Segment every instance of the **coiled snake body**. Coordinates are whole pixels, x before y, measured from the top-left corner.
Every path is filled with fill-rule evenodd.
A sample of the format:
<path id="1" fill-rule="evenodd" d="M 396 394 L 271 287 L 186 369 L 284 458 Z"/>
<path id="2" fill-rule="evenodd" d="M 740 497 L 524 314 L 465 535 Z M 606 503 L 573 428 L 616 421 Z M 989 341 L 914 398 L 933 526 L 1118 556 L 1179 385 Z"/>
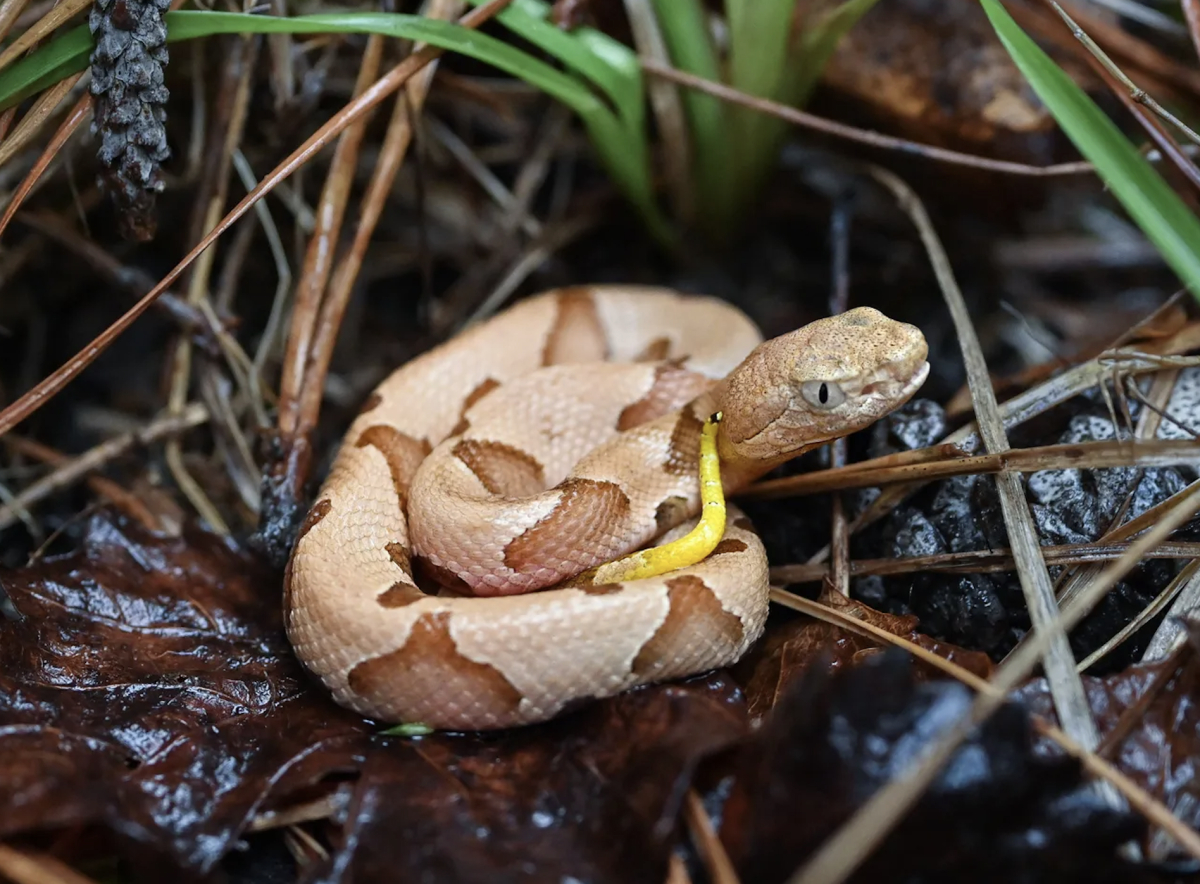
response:
<path id="1" fill-rule="evenodd" d="M 767 563 L 761 542 L 744 516 L 731 508 L 724 537 L 708 559 L 657 577 L 596 585 L 578 577 L 599 564 L 685 532 L 699 509 L 697 459 L 701 424 L 712 411 L 725 415 L 716 440 L 727 494 L 805 450 L 867 426 L 910 398 L 927 376 L 926 343 L 918 330 L 863 307 L 766 342 L 747 317 L 724 302 L 657 289 L 623 286 L 563 289 L 532 297 L 401 367 L 378 387 L 354 421 L 297 539 L 285 580 L 285 623 L 296 653 L 344 705 L 381 722 L 418 722 L 444 729 L 491 729 L 542 721 L 583 700 L 726 665 L 738 659 L 761 634 L 768 607 Z"/>

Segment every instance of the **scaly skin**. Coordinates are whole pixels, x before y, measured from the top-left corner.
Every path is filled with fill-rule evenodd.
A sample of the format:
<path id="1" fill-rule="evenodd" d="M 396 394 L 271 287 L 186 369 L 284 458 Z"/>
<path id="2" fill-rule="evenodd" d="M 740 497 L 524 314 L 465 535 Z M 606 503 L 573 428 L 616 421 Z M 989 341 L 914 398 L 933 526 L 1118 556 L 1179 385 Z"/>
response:
<path id="1" fill-rule="evenodd" d="M 581 573 L 644 546 L 681 537 L 701 505 L 697 469 L 701 425 L 713 412 L 724 413 L 716 440 L 726 494 L 810 448 L 871 424 L 910 398 L 928 374 L 921 332 L 864 307 L 764 343 L 744 315 L 719 301 L 633 287 L 566 289 L 531 298 L 406 365 L 382 383 L 352 427 L 296 543 L 285 585 L 286 628 L 298 655 L 344 705 L 379 720 L 454 729 L 494 729 L 544 720 L 585 699 L 731 664 L 760 636 L 768 605 L 767 563 L 761 543 L 744 516 L 731 506 L 722 540 L 704 561 L 654 577 L 590 586 L 566 585 Z M 430 596 L 416 586 L 414 570 L 445 588 Z"/>

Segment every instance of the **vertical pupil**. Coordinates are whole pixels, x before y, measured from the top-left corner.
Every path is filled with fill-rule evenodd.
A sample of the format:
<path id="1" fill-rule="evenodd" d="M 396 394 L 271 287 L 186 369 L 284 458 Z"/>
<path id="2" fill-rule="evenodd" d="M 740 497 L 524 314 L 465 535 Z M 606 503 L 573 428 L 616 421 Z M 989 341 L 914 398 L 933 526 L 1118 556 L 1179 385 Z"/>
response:
<path id="1" fill-rule="evenodd" d="M 826 404 L 829 398 L 827 384 L 821 383 L 819 390 L 818 397 L 821 404 Z"/>

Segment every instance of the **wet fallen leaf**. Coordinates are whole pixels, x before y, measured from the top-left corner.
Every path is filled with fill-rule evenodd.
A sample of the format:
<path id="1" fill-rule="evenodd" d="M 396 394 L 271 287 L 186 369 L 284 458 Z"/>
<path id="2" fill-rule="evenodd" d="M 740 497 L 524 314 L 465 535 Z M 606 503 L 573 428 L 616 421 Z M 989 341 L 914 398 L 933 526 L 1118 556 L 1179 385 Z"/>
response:
<path id="1" fill-rule="evenodd" d="M 1200 827 L 1200 702 L 1200 672 L 1195 655 L 1190 652 L 1155 663 L 1137 665 L 1103 678 L 1083 677 L 1087 697 L 1101 735 L 1101 754 L 1166 806 L 1187 826 Z M 1057 721 L 1045 679 L 1036 679 L 1023 686 L 1018 694 L 1030 708 L 1050 721 Z"/>
<path id="2" fill-rule="evenodd" d="M 70 827 L 106 828 L 124 859 L 150 876 L 181 869 L 203 875 L 214 868 L 269 796 L 281 796 L 347 764 L 349 748 L 365 740 L 367 726 L 309 687 L 282 634 L 276 577 L 211 535 L 190 529 L 178 538 L 156 538 L 102 516 L 90 520 L 81 550 L 0 576 L 17 617 L 0 618 L 0 776 L 9 798 L 0 809 L 0 837 L 22 836 Z"/>
<path id="3" fill-rule="evenodd" d="M 875 791 L 912 764 L 929 742 L 967 710 L 973 694 L 955 681 L 921 682 L 907 653 L 889 650 L 833 672 L 828 666 L 811 666 L 803 678 L 793 681 L 755 736 L 740 749 L 733 766 L 736 774 L 720 833 L 743 881 L 765 884 L 784 881 Z M 1077 764 L 1071 759 L 1036 754 L 1028 717 L 1018 704 L 1007 704 L 958 750 L 931 788 L 851 880 L 857 882 L 978 881 L 1013 882 L 1132 882 L 1156 879 L 1119 859 L 1113 851 L 1123 839 L 1140 836 L 1145 824 L 1136 816 L 1111 812 L 1092 791 L 1082 787 Z"/>
<path id="4" fill-rule="evenodd" d="M 403 881 L 506 882 L 642 882 L 660 884 L 666 879 L 669 854 L 678 837 L 676 821 L 696 764 L 745 734 L 744 706 L 735 687 L 724 677 L 713 675 L 677 685 L 653 687 L 629 693 L 549 724 L 491 736 L 441 735 L 404 740 L 382 738 L 374 743 L 348 812 L 333 839 L 343 847 L 328 863 L 312 871 L 321 882 Z"/>
<path id="5" fill-rule="evenodd" d="M 190 527 L 168 538 L 100 514 L 89 522 L 78 551 L 0 574 L 8 599 L 0 617 L 0 775 L 9 799 L 0 808 L 0 839 L 46 846 L 57 859 L 113 861 L 128 880 L 209 879 L 256 862 L 234 848 L 251 838 L 251 852 L 304 881 L 662 882 L 674 850 L 687 844 L 679 813 L 689 787 L 723 779 L 729 803 L 710 793 L 710 807 L 723 818 L 722 835 L 748 882 L 782 880 L 845 818 L 965 706 L 968 692 L 844 630 L 801 619 L 776 624 L 749 666 L 750 702 L 724 672 L 627 693 L 539 726 L 502 733 L 396 737 L 336 706 L 296 663 L 281 628 L 277 574 L 231 544 Z M 1139 833 L 1140 821 L 1105 811 L 1081 790 L 1073 761 L 1034 755 L 1025 713 L 1014 705 L 989 722 L 862 874 L 911 869 L 978 876 L 976 847 L 997 844 L 996 875 L 1033 870 L 1101 881 L 1129 872 L 1100 846 Z M 1164 763 L 1181 802 L 1197 724 L 1180 691 L 1164 690 L 1147 724 L 1122 742 L 1122 759 L 1147 777 Z M 936 644 L 914 632 L 915 622 L 842 600 L 845 612 L 916 640 L 987 675 L 986 658 Z M 316 837 L 295 862 L 278 836 L 255 831 L 290 821 Z M 1113 716 L 1134 705 L 1149 676 L 1099 690 Z M 1171 714 L 1191 730 L 1165 738 Z M 751 733 L 749 709 L 763 716 L 762 727 Z"/>
<path id="6" fill-rule="evenodd" d="M 788 686 L 814 664 L 836 669 L 852 666 L 884 649 L 878 640 L 841 627 L 804 616 L 769 628 L 765 638 L 735 670 L 745 685 L 751 719 L 759 719 L 773 708 Z M 989 678 L 993 667 L 990 659 L 983 653 L 966 650 L 951 644 L 937 641 L 917 631 L 918 617 L 883 613 L 836 593 L 825 593 L 820 600 L 822 604 L 839 610 L 846 615 L 907 639 L 983 678 Z M 920 677 L 945 677 L 930 667 L 920 664 L 915 668 Z"/>
<path id="7" fill-rule="evenodd" d="M 0 809 L 0 839 L 57 836 L 56 853 L 65 854 L 63 834 L 75 832 L 72 859 L 119 858 L 133 881 L 214 874 L 254 820 L 286 819 L 290 810 L 325 795 L 331 819 L 309 823 L 332 849 L 303 870 L 305 879 L 364 882 L 397 880 L 661 882 L 678 836 L 677 815 L 697 763 L 747 733 L 744 700 L 732 682 L 720 674 L 634 692 L 593 705 L 549 724 L 502 734 L 390 738 L 377 727 L 336 706 L 296 663 L 281 627 L 277 574 L 214 536 L 189 528 L 176 538 L 153 537 L 138 526 L 93 517 L 79 551 L 0 575 L 10 601 L 0 619 L 0 774 L 8 799 Z"/>

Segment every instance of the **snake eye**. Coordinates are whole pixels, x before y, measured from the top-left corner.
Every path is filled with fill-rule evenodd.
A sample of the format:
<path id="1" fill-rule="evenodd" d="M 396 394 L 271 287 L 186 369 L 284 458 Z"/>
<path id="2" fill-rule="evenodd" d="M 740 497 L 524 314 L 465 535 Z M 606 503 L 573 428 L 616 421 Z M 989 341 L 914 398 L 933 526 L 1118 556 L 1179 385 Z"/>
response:
<path id="1" fill-rule="evenodd" d="M 813 407 L 820 410 L 831 410 L 841 405 L 845 400 L 845 394 L 839 385 L 830 381 L 809 381 L 802 385 L 801 392 L 804 399 Z"/>

